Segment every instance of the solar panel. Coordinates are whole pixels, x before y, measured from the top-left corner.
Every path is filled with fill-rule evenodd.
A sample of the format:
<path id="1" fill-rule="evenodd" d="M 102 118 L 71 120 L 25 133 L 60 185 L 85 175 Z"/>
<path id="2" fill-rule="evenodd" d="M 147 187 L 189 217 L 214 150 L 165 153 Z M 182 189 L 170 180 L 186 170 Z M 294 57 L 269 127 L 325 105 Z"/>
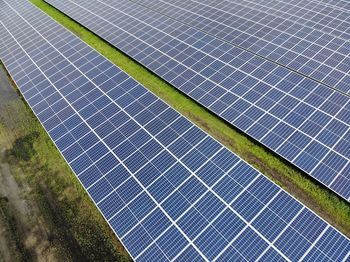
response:
<path id="1" fill-rule="evenodd" d="M 330 7 L 320 2 L 304 1 L 297 0 L 293 1 L 266 0 L 256 1 L 246 0 L 242 1 L 232 0 L 221 1 L 209 0 L 205 1 L 189 0 L 182 1 L 156 0 L 141 1 L 133 0 L 135 2 L 178 20 L 221 39 L 269 59 L 339 90 L 346 93 L 350 94 L 350 56 L 350 29 L 349 12 Z"/>
<path id="2" fill-rule="evenodd" d="M 136 261 L 182 261 L 189 258 L 198 261 L 237 259 L 242 260 L 262 260 L 321 259 L 339 261 L 348 257 L 350 253 L 350 240 L 336 230 L 261 174 L 191 123 L 102 56 L 25 0 L 0 1 L 0 57 L 28 103 L 108 223 Z"/>
<path id="3" fill-rule="evenodd" d="M 129 1 L 109 1 L 109 5 L 101 1 L 86 1 L 82 0 L 64 1 L 49 0 L 50 3 L 144 65 L 183 92 L 219 116 L 277 153 L 349 201 L 350 193 L 350 98 L 323 85 L 264 59 L 160 14 Z"/>

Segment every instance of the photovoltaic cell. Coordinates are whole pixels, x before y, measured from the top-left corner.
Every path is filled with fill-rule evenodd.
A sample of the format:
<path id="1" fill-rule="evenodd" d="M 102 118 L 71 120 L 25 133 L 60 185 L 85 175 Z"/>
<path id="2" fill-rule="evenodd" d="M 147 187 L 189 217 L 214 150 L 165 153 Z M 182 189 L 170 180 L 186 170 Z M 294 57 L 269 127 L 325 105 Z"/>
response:
<path id="1" fill-rule="evenodd" d="M 106 59 L 25 0 L 0 2 L 0 57 L 28 103 L 96 205 L 116 234 L 136 261 L 156 260 L 161 261 L 192 259 L 198 260 L 225 259 L 239 253 L 243 260 L 274 256 L 289 261 L 294 251 L 303 256 L 324 257 L 328 259 L 340 260 L 350 255 L 350 241 L 289 195 L 172 109 Z M 180 138 L 190 145 L 194 154 L 204 161 L 202 166 L 209 164 L 218 169 L 221 157 L 226 157 L 221 176 L 214 184 L 209 185 L 199 177 L 199 167 L 192 171 L 182 160 L 187 156 L 176 157 L 171 149 L 160 142 L 156 131 L 151 135 L 146 123 L 140 124 L 130 110 L 132 103 L 139 103 L 139 107 L 153 115 L 151 121 L 157 120 L 164 124 L 164 129 L 176 130 L 177 138 L 170 144 L 176 144 Z M 272 242 L 265 237 L 266 233 L 253 226 L 254 221 L 264 212 L 270 211 L 286 223 L 284 228 L 279 228 L 279 234 L 274 236 Z M 212 188 L 224 178 L 230 179 L 242 188 L 231 201 L 226 201 Z M 244 217 L 246 207 L 239 207 L 243 195 L 256 200 L 260 210 L 254 210 L 255 217 L 250 217 L 250 225 Z M 110 134 L 99 133 L 98 128 L 105 123 L 111 125 L 111 130 L 119 131 L 118 145 L 113 147 L 108 144 L 106 139 Z M 290 248 L 284 253 L 284 241 L 292 241 L 288 236 L 289 230 L 304 244 L 296 250 Z M 152 140 L 159 149 L 156 154 L 149 158 L 140 150 Z M 139 174 L 145 169 L 159 170 L 154 177 L 148 171 L 149 179 L 139 179 Z M 224 229 L 226 219 L 237 226 L 235 232 Z M 305 228 L 318 228 L 319 237 L 315 239 Z M 108 86 L 96 83 L 101 75 L 107 75 Z M 172 125 L 180 120 L 187 129 L 172 129 Z M 292 218 L 282 214 L 293 206 L 295 211 Z M 134 136 L 145 140 L 138 146 L 132 143 Z M 111 119 L 119 114 L 120 123 L 114 125 Z M 83 116 L 82 111 L 91 105 L 91 113 Z M 194 232 L 191 225 L 194 221 L 201 227 Z M 168 187 L 172 188 L 166 196 L 158 197 Z M 329 242 L 338 244 L 334 255 Z M 120 95 L 112 98 L 109 94 L 112 90 Z M 142 167 L 136 164 L 146 158 L 146 162 Z M 195 136 L 188 136 L 186 132 L 194 132 Z M 81 155 L 72 155 L 76 149 Z M 150 189 L 159 182 L 154 191 Z M 255 248 L 253 253 L 247 247 Z M 60 114 L 66 110 L 69 114 Z M 144 152 L 150 152 L 148 147 Z"/>
<path id="2" fill-rule="evenodd" d="M 70 0 L 62 1 L 50 0 L 47 1 L 109 42 L 145 66 L 204 106 L 280 155 L 349 201 L 350 197 L 350 183 L 348 170 L 350 163 L 350 97 L 263 58 L 222 41 L 217 38 L 139 5 L 125 0 L 95 0 L 91 1 L 79 0 Z"/>
<path id="3" fill-rule="evenodd" d="M 336 8 L 340 10 L 350 10 L 350 5 L 347 1 L 341 0 L 323 0 L 319 1 L 326 5 L 331 7 Z M 317 1 L 312 1 L 315 2 L 317 3 Z"/>

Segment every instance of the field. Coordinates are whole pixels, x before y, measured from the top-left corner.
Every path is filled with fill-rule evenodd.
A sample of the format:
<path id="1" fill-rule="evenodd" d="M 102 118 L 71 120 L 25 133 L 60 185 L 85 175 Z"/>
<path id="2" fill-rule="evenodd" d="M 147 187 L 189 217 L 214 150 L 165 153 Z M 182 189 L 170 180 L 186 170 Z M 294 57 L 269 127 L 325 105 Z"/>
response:
<path id="1" fill-rule="evenodd" d="M 3 150 L 0 167 L 7 166 L 10 175 L 19 188 L 19 192 L 24 201 L 28 201 L 28 206 L 36 206 L 33 218 L 35 224 L 42 223 L 40 227 L 43 231 L 38 239 L 42 240 L 42 250 L 50 250 L 48 258 L 71 260 L 87 259 L 96 260 L 97 258 L 107 260 L 129 261 L 128 256 L 90 200 L 40 125 L 24 102 L 16 94 L 16 99 L 11 100 L 0 110 L 0 144 Z M 228 124 L 221 120 L 134 61 L 75 22 L 41 0 L 30 0 L 36 5 L 91 46 L 97 50 L 145 86 L 222 143 L 297 198 L 346 235 L 350 237 L 350 205 L 345 201 L 273 153 Z M 30 257 L 39 252 L 45 253 L 30 246 L 24 240 L 30 226 L 19 223 L 11 223 L 15 211 L 9 200 L 1 196 L 0 204 L 4 219 L 3 223 L 7 225 L 7 229 L 15 236 L 9 242 L 19 258 Z"/>

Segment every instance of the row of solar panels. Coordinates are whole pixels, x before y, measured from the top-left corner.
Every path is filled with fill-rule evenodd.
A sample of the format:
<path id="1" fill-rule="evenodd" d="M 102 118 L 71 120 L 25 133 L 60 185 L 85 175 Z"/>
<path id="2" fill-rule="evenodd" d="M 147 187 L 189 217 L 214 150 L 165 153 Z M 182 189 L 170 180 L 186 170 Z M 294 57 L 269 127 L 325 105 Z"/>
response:
<path id="1" fill-rule="evenodd" d="M 163 0 L 142 1 L 142 6 L 127 0 L 68 0 L 64 1 L 54 0 L 46 0 L 51 4 L 88 28 L 148 68 L 186 94 L 219 116 L 277 153 L 349 201 L 350 197 L 350 97 L 308 77 L 286 68 L 251 52 L 221 40 L 225 34 L 229 39 L 236 34 L 223 23 L 218 26 L 212 18 L 204 20 L 193 11 L 201 5 L 192 1 L 175 2 L 180 6 L 187 4 L 183 9 L 177 8 Z M 349 54 L 348 41 L 342 41 L 340 46 L 330 45 L 334 42 L 338 43 L 338 38 L 333 37 L 325 48 L 332 46 L 335 53 L 342 49 L 344 54 Z M 248 35 L 244 32 L 242 40 L 250 41 Z M 150 9 L 161 9 L 167 16 Z M 217 35 L 205 33 L 218 30 Z M 255 24 L 250 23 L 247 29 L 254 28 Z M 349 71 L 349 60 L 344 61 Z M 280 53 L 270 52 L 278 58 Z M 185 13 L 184 9 L 191 10 L 191 14 Z M 289 39 L 286 44 L 295 43 Z M 211 9 L 207 13 L 214 13 Z"/>
<path id="2" fill-rule="evenodd" d="M 201 261 L 216 260 L 221 261 L 236 260 L 265 261 L 328 260 L 339 261 L 346 260 L 350 254 L 350 241 L 288 194 L 152 94 L 109 61 L 25 0 L 0 1 L 0 57 L 33 111 L 104 217 L 134 259 L 138 261 L 185 261 L 190 260 Z"/>
<path id="3" fill-rule="evenodd" d="M 350 67 L 350 42 L 350 21 L 345 21 L 349 16 L 349 12 L 335 10 L 320 3 L 316 4 L 309 1 L 298 1 L 294 4 L 289 1 L 264 1 L 266 2 L 246 0 L 242 1 L 234 0 L 219 1 L 211 0 L 206 1 L 188 0 L 183 1 L 155 0 L 142 1 L 134 0 L 133 1 L 155 10 L 219 38 L 262 56 L 337 89 L 349 94 L 350 90 L 350 77 L 349 73 Z"/>

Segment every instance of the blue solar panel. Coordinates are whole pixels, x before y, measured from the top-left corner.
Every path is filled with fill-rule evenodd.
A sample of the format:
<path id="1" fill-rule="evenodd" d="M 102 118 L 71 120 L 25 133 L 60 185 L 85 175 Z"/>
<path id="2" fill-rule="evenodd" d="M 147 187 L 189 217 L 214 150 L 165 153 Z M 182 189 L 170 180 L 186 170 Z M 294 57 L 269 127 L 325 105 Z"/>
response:
<path id="1" fill-rule="evenodd" d="M 100 1 L 87 1 L 83 0 L 63 1 L 49 0 L 49 2 L 75 19 L 135 59 L 216 114 L 265 145 L 349 201 L 350 197 L 350 186 L 349 173 L 345 172 L 350 165 L 350 106 L 350 98 L 321 84 L 258 56 L 231 45 L 203 32 L 134 3 L 124 0 Z"/>
<path id="2" fill-rule="evenodd" d="M 224 260 L 240 257 L 245 260 L 262 258 L 267 259 L 273 257 L 291 261 L 294 254 L 338 260 L 345 259 L 350 255 L 350 241 L 285 192 L 172 109 L 102 56 L 37 9 L 25 0 L 2 2 L 0 12 L 0 57 L 28 103 L 108 223 L 136 261 L 158 260 L 163 261 L 191 259 L 198 261 L 215 259 Z M 273 236 L 254 224 L 254 220 L 265 221 L 264 217 L 260 218 L 266 212 L 270 212 L 285 223 L 283 228 L 270 225 L 271 229 L 275 228 Z M 224 200 L 220 194 L 231 194 L 224 188 L 225 193 L 217 186 L 222 179 L 233 181 L 239 188 L 229 200 Z M 199 169 L 210 164 L 209 170 L 219 170 L 222 176 L 206 182 L 199 177 Z M 165 130 L 175 131 L 178 136 L 167 146 L 158 140 L 158 135 Z M 170 146 L 180 139 L 191 149 L 177 158 Z M 151 133 L 147 123 L 156 120 L 165 128 Z M 135 118 L 144 110 L 153 116 L 142 124 Z M 297 246 L 286 249 L 285 241 L 291 241 L 288 232 L 300 241 Z M 108 72 L 109 76 L 107 89 L 101 84 L 97 84 L 99 77 Z M 98 131 L 104 123 L 110 125 L 111 134 Z M 255 216 L 248 213 L 244 201 L 255 203 L 250 208 Z M 133 115 L 131 108 L 136 102 L 141 110 Z M 107 143 L 110 134 L 117 140 L 113 146 Z M 112 92 L 120 94 L 113 99 L 108 93 Z M 184 164 L 187 155 L 191 155 L 191 160 Z M 88 106 L 91 113 L 82 114 Z M 63 74 L 65 67 L 70 69 Z M 228 222 L 233 226 L 227 228 Z"/>
<path id="3" fill-rule="evenodd" d="M 323 2 L 322 3 L 327 5 L 328 6 L 332 6 L 330 7 L 336 8 L 340 10 L 344 10 L 346 11 L 350 10 L 350 4 L 346 1 L 342 0 L 338 1 L 340 0 L 322 0 L 319 2 Z"/>

